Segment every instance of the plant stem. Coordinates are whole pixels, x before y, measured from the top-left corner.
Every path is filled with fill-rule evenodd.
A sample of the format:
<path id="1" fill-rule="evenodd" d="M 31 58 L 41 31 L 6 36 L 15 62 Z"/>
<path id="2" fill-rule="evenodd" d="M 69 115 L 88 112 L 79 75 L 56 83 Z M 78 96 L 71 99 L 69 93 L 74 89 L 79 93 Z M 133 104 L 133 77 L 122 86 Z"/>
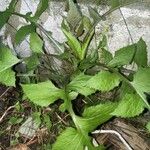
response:
<path id="1" fill-rule="evenodd" d="M 27 17 L 25 17 L 27 16 L 16 12 L 13 12 L 12 14 L 23 18 L 27 20 L 29 20 L 29 18 Z"/>
<path id="2" fill-rule="evenodd" d="M 66 100 L 69 105 L 68 104 L 68 109 L 67 109 L 76 127 L 77 131 L 81 134 L 84 139 L 85 142 L 86 140 L 86 143 L 89 149 L 92 150 L 94 146 L 89 142 L 88 133 L 87 135 L 84 133 L 86 132 L 81 129 L 79 123 L 78 125 L 78 121 L 76 115 L 73 110 L 72 108 L 72 104 L 70 98 L 69 100 L 69 96 L 66 86 L 64 90 L 65 92 L 65 94 Z"/>
<path id="3" fill-rule="evenodd" d="M 69 95 L 67 89 L 66 85 L 64 90 L 65 92 L 66 103 L 68 104 L 68 108 L 67 109 L 70 115 L 71 116 L 74 123 L 77 129 L 79 128 L 79 127 L 76 120 L 76 116 L 72 108 L 72 104 L 70 98 L 69 100 Z"/>

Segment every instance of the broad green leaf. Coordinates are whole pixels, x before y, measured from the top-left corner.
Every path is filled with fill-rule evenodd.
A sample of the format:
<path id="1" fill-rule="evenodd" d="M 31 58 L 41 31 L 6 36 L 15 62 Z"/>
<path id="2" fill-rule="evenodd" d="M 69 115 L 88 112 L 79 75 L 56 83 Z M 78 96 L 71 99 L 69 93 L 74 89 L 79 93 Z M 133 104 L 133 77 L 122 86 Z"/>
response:
<path id="1" fill-rule="evenodd" d="M 85 58 L 81 61 L 79 67 L 81 70 L 88 69 L 96 65 L 96 64 L 98 60 L 98 51 L 96 50 L 92 50 L 94 51 L 90 51 L 92 52 Z"/>
<path id="2" fill-rule="evenodd" d="M 142 67 L 146 67 L 147 65 L 148 60 L 147 57 L 147 46 L 145 42 L 146 41 L 143 41 L 142 37 L 136 45 L 137 49 L 136 47 L 136 53 L 134 59 L 134 60 L 139 67 L 141 66 Z"/>
<path id="3" fill-rule="evenodd" d="M 92 23 L 90 19 L 86 16 L 83 16 L 83 24 L 85 29 L 88 30 L 92 27 Z"/>
<path id="4" fill-rule="evenodd" d="M 48 4 L 49 0 L 40 0 L 40 1 L 38 5 L 37 9 L 33 18 L 36 20 L 40 19 L 39 18 L 42 14 L 48 7 L 49 5 Z"/>
<path id="5" fill-rule="evenodd" d="M 150 83 L 149 85 L 150 81 L 150 68 L 139 68 L 139 69 L 135 75 L 134 74 L 134 78 L 133 82 L 131 82 L 132 85 L 136 91 L 138 95 L 142 98 L 146 105 L 147 105 L 148 109 L 150 109 L 150 106 L 148 102 L 147 103 L 146 95 L 144 94 L 145 92 L 150 93 Z"/>
<path id="6" fill-rule="evenodd" d="M 95 32 L 95 29 L 91 30 L 92 26 L 92 24 L 88 17 L 84 17 L 83 20 L 83 24 L 86 30 L 87 29 L 89 32 L 88 31 L 84 39 L 83 40 L 81 47 L 82 47 L 82 59 L 85 57 L 89 46 L 92 40 L 93 36 Z"/>
<path id="7" fill-rule="evenodd" d="M 137 116 L 143 112 L 145 105 L 143 101 L 140 97 L 139 95 L 132 93 L 126 93 L 122 98 L 119 103 L 117 107 L 114 111 L 113 113 L 112 111 L 112 115 L 114 115 L 118 117 L 133 117 Z"/>
<path id="8" fill-rule="evenodd" d="M 34 32 L 30 34 L 30 46 L 31 50 L 35 53 L 42 53 L 43 43 L 42 39 L 39 37 L 37 33 Z"/>
<path id="9" fill-rule="evenodd" d="M 1 18 L 0 23 L 0 29 L 5 25 L 12 14 L 14 12 L 15 8 L 16 5 L 18 0 L 12 0 L 7 10 L 6 8 L 6 11 L 0 12 L 0 20 Z"/>
<path id="10" fill-rule="evenodd" d="M 103 48 L 102 48 L 100 52 L 100 62 L 103 63 L 108 64 L 113 58 L 112 54 L 107 50 Z"/>
<path id="11" fill-rule="evenodd" d="M 139 69 L 135 75 L 134 74 L 134 79 L 132 83 L 135 88 L 136 86 L 136 89 L 138 89 L 142 91 L 143 92 L 145 92 L 150 93 L 150 67 L 146 67 L 148 68 L 139 68 Z"/>
<path id="12" fill-rule="evenodd" d="M 77 57 L 82 60 L 83 55 L 81 45 L 80 43 L 75 36 L 73 36 L 71 32 L 68 31 L 64 28 L 62 28 L 62 30 L 66 37 L 68 41 L 68 44 L 76 56 Z"/>
<path id="13" fill-rule="evenodd" d="M 26 37 L 28 35 L 33 32 L 35 32 L 35 26 L 32 24 L 28 25 L 22 27 L 18 30 L 16 34 L 15 39 L 16 44 L 20 44 L 20 42 L 22 42 Z"/>
<path id="14" fill-rule="evenodd" d="M 27 71 L 35 70 L 36 68 L 40 63 L 39 59 L 37 54 L 32 54 L 30 57 L 26 58 L 25 57 L 25 62 L 27 67 Z"/>
<path id="15" fill-rule="evenodd" d="M 85 96 L 87 96 L 95 92 L 95 90 L 91 88 L 85 86 L 87 82 L 91 77 L 92 76 L 86 75 L 85 75 L 82 73 L 78 75 L 69 83 L 68 88 L 69 90 L 77 92 Z"/>
<path id="16" fill-rule="evenodd" d="M 87 80 L 86 86 L 94 89 L 97 90 L 104 92 L 105 91 L 109 91 L 113 89 L 114 88 L 119 85 L 120 81 L 120 78 L 115 73 L 111 73 L 108 71 L 102 71 L 100 72 L 94 76 L 88 81 Z"/>
<path id="17" fill-rule="evenodd" d="M 0 73 L 8 69 L 19 62 L 19 59 L 15 56 L 13 55 L 10 49 L 2 45 L 1 47 L 0 45 Z"/>
<path id="18" fill-rule="evenodd" d="M 75 129 L 70 127 L 71 128 L 68 128 L 59 135 L 56 141 L 53 146 L 52 150 L 84 150 L 84 148 L 86 144 L 86 141 L 85 143 L 84 138 L 82 134 L 80 133 Z"/>
<path id="19" fill-rule="evenodd" d="M 34 103 L 41 106 L 48 106 L 48 105 L 53 103 L 55 101 L 61 98 L 64 99 L 64 91 L 55 87 L 51 81 L 45 81 L 47 82 L 43 82 L 36 84 L 28 84 L 22 85 L 23 90 L 26 96 Z"/>
<path id="20" fill-rule="evenodd" d="M 1 18 L 0 25 L 0 29 L 6 24 L 11 14 L 12 13 L 10 13 L 6 11 L 4 12 L 0 12 L 0 20 Z"/>
<path id="21" fill-rule="evenodd" d="M 77 123 L 79 124 L 80 128 L 86 132 L 89 132 L 93 130 L 98 126 L 107 121 L 112 117 L 112 114 L 111 114 L 115 109 L 117 107 L 117 103 L 116 103 L 106 102 L 108 103 L 100 104 L 95 106 L 87 107 L 84 111 L 82 116 L 84 117 L 76 117 Z"/>
<path id="22" fill-rule="evenodd" d="M 87 34 L 83 41 L 82 48 L 82 60 L 84 58 L 87 52 L 88 46 L 89 46 L 95 31 L 93 29 L 91 32 Z"/>
<path id="23" fill-rule="evenodd" d="M 0 83 L 5 84 L 7 86 L 15 86 L 16 79 L 15 74 L 16 73 L 12 70 L 10 69 L 12 68 L 10 68 L 5 70 L 1 72 L 0 73 Z"/>
<path id="24" fill-rule="evenodd" d="M 115 52 L 115 54 L 114 58 L 110 61 L 108 65 L 113 67 L 117 66 L 121 66 L 129 64 L 132 62 L 133 58 L 136 48 L 135 44 L 131 45 L 130 45 L 126 47 L 122 48 Z"/>
<path id="25" fill-rule="evenodd" d="M 122 97 L 128 93 L 130 94 L 134 93 L 134 91 L 133 87 L 129 85 L 130 84 L 124 81 L 123 80 L 120 88 L 120 96 Z"/>
<path id="26" fill-rule="evenodd" d="M 66 20 L 67 20 L 67 21 L 73 30 L 75 30 L 82 18 L 82 15 L 79 8 L 78 7 L 73 1 L 74 0 L 69 0 L 69 9 Z"/>
<path id="27" fill-rule="evenodd" d="M 83 19 L 79 22 L 79 24 L 76 28 L 75 33 L 76 37 L 78 37 L 82 36 L 84 32 L 84 28 Z"/>
<path id="28" fill-rule="evenodd" d="M 15 80 L 16 82 L 15 73 L 12 69 L 11 71 L 11 67 L 18 63 L 19 61 L 19 59 L 11 53 L 11 50 L 3 45 L 0 48 L 0 83 L 5 84 L 7 86 L 15 86 Z"/>

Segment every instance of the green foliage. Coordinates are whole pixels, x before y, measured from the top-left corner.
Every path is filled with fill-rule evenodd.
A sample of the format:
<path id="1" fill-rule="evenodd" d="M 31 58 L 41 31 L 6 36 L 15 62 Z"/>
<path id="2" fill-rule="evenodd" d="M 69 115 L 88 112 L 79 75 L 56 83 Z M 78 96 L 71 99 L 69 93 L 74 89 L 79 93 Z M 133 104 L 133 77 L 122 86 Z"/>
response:
<path id="1" fill-rule="evenodd" d="M 137 116 L 143 112 L 145 105 L 141 98 L 140 99 L 139 95 L 132 93 L 128 93 L 126 94 L 125 94 L 119 102 L 119 104 L 112 114 L 113 115 L 120 117 L 133 117 Z"/>
<path id="2" fill-rule="evenodd" d="M 65 150 L 63 149 L 68 150 L 83 150 L 85 145 L 87 144 L 85 140 L 84 139 L 83 135 L 79 133 L 76 129 L 72 128 L 67 128 L 57 139 L 56 143 L 53 146 L 52 150 Z"/>
<path id="3" fill-rule="evenodd" d="M 84 59 L 86 56 L 88 47 L 89 47 L 91 41 L 94 34 L 94 29 L 87 33 L 83 39 L 82 41 L 77 38 L 77 37 L 75 36 L 79 34 L 79 38 L 81 36 L 84 31 L 84 27 L 86 30 L 90 30 L 91 27 L 92 29 L 92 24 L 90 20 L 88 19 L 86 18 L 88 17 L 83 16 L 83 18 L 78 16 L 80 16 L 80 13 L 74 17 L 80 20 L 77 22 L 80 22 L 78 26 L 74 24 L 72 26 L 74 26 L 74 28 L 72 27 L 72 30 L 69 25 L 70 25 L 70 19 L 68 19 L 73 15 L 73 13 L 72 11 L 77 11 L 77 7 L 74 3 L 72 7 L 76 10 L 72 10 L 69 14 L 69 12 L 68 11 L 68 16 L 69 18 L 67 18 L 67 19 L 63 21 L 62 26 L 62 30 L 64 33 L 68 41 L 67 42 L 67 43 L 72 50 L 76 57 L 77 58 L 80 60 L 84 60 Z M 72 0 L 69 1 L 70 5 L 72 5 Z M 75 31 L 77 30 L 77 32 L 75 35 L 74 30 Z M 73 29 L 74 31 L 72 31 Z"/>
<path id="4" fill-rule="evenodd" d="M 68 128 L 62 132 L 60 136 L 57 139 L 54 145 L 53 146 L 52 150 L 65 150 L 63 149 L 68 150 L 83 150 L 87 145 L 88 149 L 93 150 L 104 150 L 103 147 L 99 146 L 100 147 L 94 147 L 94 146 L 90 144 L 90 138 L 86 135 L 81 134 L 79 131 L 73 128 L 70 127 Z"/>
<path id="5" fill-rule="evenodd" d="M 41 113 L 39 112 L 34 112 L 32 115 L 34 121 L 36 125 L 36 126 L 40 127 L 41 123 L 41 117 L 40 119 Z"/>
<path id="6" fill-rule="evenodd" d="M 98 52 L 99 51 L 95 50 L 91 52 L 86 58 L 81 61 L 79 67 L 81 70 L 88 69 L 94 66 L 95 66 L 96 62 L 97 64 L 98 58 Z"/>
<path id="7" fill-rule="evenodd" d="M 87 50 L 88 47 L 91 41 L 94 34 L 94 30 L 93 30 L 88 34 L 87 34 L 83 41 L 82 48 L 82 59 L 86 56 Z"/>
<path id="8" fill-rule="evenodd" d="M 26 96 L 34 103 L 41 106 L 47 106 L 55 101 L 60 98 L 64 99 L 64 94 L 63 90 L 56 88 L 51 81 L 47 81 L 45 82 L 44 82 L 36 84 L 28 84 L 22 85 L 23 90 Z"/>
<path id="9" fill-rule="evenodd" d="M 135 88 L 143 92 L 145 92 L 150 93 L 150 83 L 149 85 L 150 81 L 150 68 L 148 67 L 146 68 L 139 68 L 137 72 L 134 76 L 134 79 L 132 83 Z"/>
<path id="10" fill-rule="evenodd" d="M 132 45 L 130 45 L 126 47 L 122 48 L 121 49 L 116 51 L 115 54 L 114 58 L 109 62 L 109 66 L 115 67 L 116 66 L 120 67 L 119 66 L 127 65 L 131 63 L 134 56 L 134 55 L 136 48 L 135 44 Z"/>
<path id="11" fill-rule="evenodd" d="M 73 30 L 74 29 L 78 26 L 78 25 L 82 18 L 82 15 L 79 8 L 78 7 L 72 0 L 68 0 L 69 2 L 68 1 L 69 5 L 69 9 L 68 14 L 66 19 L 69 24 Z"/>
<path id="12" fill-rule="evenodd" d="M 113 59 L 113 57 L 111 53 L 107 50 L 103 48 L 101 50 L 100 58 L 100 62 L 107 64 Z"/>
<path id="13" fill-rule="evenodd" d="M 16 34 L 15 39 L 16 44 L 20 44 L 26 37 L 28 35 L 33 32 L 35 32 L 35 26 L 32 24 L 28 25 L 22 27 L 18 30 Z"/>
<path id="14" fill-rule="evenodd" d="M 90 19 L 86 16 L 83 16 L 83 19 L 82 19 L 85 29 L 88 30 L 91 28 L 92 28 L 92 23 Z"/>
<path id="15" fill-rule="evenodd" d="M 15 125 L 20 123 L 24 120 L 22 119 L 24 118 L 12 117 L 9 119 L 9 123 L 12 125 Z"/>
<path id="16" fill-rule="evenodd" d="M 27 70 L 27 72 L 34 70 L 35 70 L 40 63 L 39 58 L 37 54 L 33 54 L 29 57 L 28 57 L 24 60 L 26 64 Z"/>
<path id="17" fill-rule="evenodd" d="M 138 95 L 142 98 L 146 105 L 147 105 L 148 109 L 150 109 L 150 106 L 148 102 L 147 101 L 146 97 L 145 92 L 150 93 L 150 84 L 149 86 L 150 79 L 150 75 L 149 77 L 150 72 L 150 68 L 139 68 L 139 69 L 135 75 L 134 74 L 134 78 L 133 82 L 131 82 L 132 85 L 136 91 Z"/>
<path id="18" fill-rule="evenodd" d="M 99 55 L 100 59 L 99 57 L 101 63 L 108 64 L 113 58 L 112 53 L 111 55 L 111 51 L 110 53 L 109 50 L 107 48 L 107 38 L 104 34 L 102 37 L 102 39 L 99 43 L 98 47 L 99 53 L 100 57 Z"/>
<path id="19" fill-rule="evenodd" d="M 91 88 L 87 87 L 86 86 L 87 81 L 92 77 L 88 75 L 85 75 L 82 73 L 78 75 L 68 84 L 68 88 L 69 90 L 77 92 L 85 96 L 91 95 L 91 94 L 95 92 L 95 90 Z"/>
<path id="20" fill-rule="evenodd" d="M 0 12 L 1 19 L 0 24 L 0 29 L 5 25 L 9 18 L 11 14 L 12 13 L 6 12 Z"/>
<path id="21" fill-rule="evenodd" d="M 11 53 L 11 50 L 3 45 L 0 48 L 0 55 L 1 53 L 0 58 L 0 83 L 4 84 L 8 86 L 15 86 L 16 79 L 15 74 L 14 70 L 13 72 L 11 68 L 11 67 L 19 62 L 19 59 Z"/>
<path id="22" fill-rule="evenodd" d="M 51 37 L 51 33 L 47 31 L 38 23 L 38 19 L 47 8 L 48 6 L 48 0 L 41 0 L 33 17 L 28 13 L 25 15 L 14 13 L 27 20 L 30 24 L 22 27 L 17 31 L 15 39 L 16 44 L 19 44 L 30 34 L 30 47 L 32 51 L 32 55 L 30 57 L 20 60 L 12 54 L 10 49 L 3 45 L 0 48 L 0 83 L 10 86 L 15 86 L 16 80 L 16 76 L 20 73 L 13 71 L 19 62 L 27 64 L 25 72 L 27 76 L 31 73 L 34 77 L 28 77 L 28 81 L 23 84 L 18 76 L 16 81 L 21 85 L 23 93 L 29 100 L 35 104 L 37 109 L 40 107 L 48 107 L 55 103 L 59 106 L 60 110 L 69 114 L 72 121 L 69 120 L 70 126 L 65 129 L 58 137 L 56 141 L 53 145 L 53 150 L 83 150 L 86 146 L 90 150 L 101 150 L 104 148 L 100 146 L 96 148 L 93 146 L 89 133 L 113 117 L 120 117 L 125 118 L 134 117 L 140 115 L 146 107 L 150 109 L 145 93 L 150 93 L 150 68 L 148 67 L 147 48 L 146 44 L 142 38 L 136 43 L 117 50 L 114 57 L 112 55 L 107 48 L 107 37 L 104 35 L 98 46 L 95 48 L 90 44 L 93 39 L 95 32 L 94 28 L 98 21 L 102 19 L 96 9 L 89 8 L 90 19 L 82 14 L 78 6 L 78 5 L 69 0 L 69 10 L 68 15 L 62 23 L 62 30 L 66 37 L 67 41 L 62 45 Z M 54 123 L 49 119 L 54 116 L 43 111 L 35 111 L 32 116 L 38 128 L 43 123 L 50 130 Z M 50 43 L 58 54 L 64 50 L 64 54 L 58 55 L 53 54 L 51 55 L 44 51 L 44 41 L 36 31 L 36 29 L 40 29 L 48 38 Z M 7 10 L 3 12 L 0 12 L 1 17 L 0 28 L 6 23 L 15 10 L 16 0 L 12 0 L 11 4 Z M 100 99 L 97 95 L 103 93 L 108 93 L 116 92 L 117 96 L 112 101 L 108 100 L 102 103 L 101 99 L 97 104 L 94 100 L 95 98 Z M 118 0 L 114 1 L 111 0 L 111 11 L 131 2 L 127 0 L 122 1 Z M 125 66 L 133 63 L 134 61 L 137 65 L 138 69 L 131 73 Z M 13 117 L 8 122 L 12 124 L 18 124 L 22 122 L 21 118 Z M 76 107 L 76 100 L 84 102 L 83 107 L 77 113 L 75 109 L 78 105 Z M 93 102 L 93 106 L 90 106 L 86 99 L 91 99 Z M 61 63 L 53 63 L 58 59 Z M 130 73 L 124 73 L 125 68 Z M 64 100 L 59 103 L 57 103 L 60 100 Z M 148 124 L 146 128 L 150 128 Z M 53 81 L 47 79 L 53 79 Z M 20 105 L 18 109 L 20 111 Z"/>
<path id="23" fill-rule="evenodd" d="M 92 7 L 87 8 L 89 9 L 89 13 L 94 22 L 101 19 L 101 17 L 97 11 L 97 9 L 93 9 Z"/>
<path id="24" fill-rule="evenodd" d="M 96 90 L 103 91 L 103 92 L 105 91 L 109 91 L 113 89 L 114 88 L 119 85 L 120 81 L 120 78 L 115 73 L 111 73 L 108 71 L 102 71 L 100 72 L 94 76 L 88 81 L 87 80 L 87 85 L 85 86 L 92 88 Z"/>
<path id="25" fill-rule="evenodd" d="M 16 77 L 15 76 L 15 72 L 11 70 L 13 69 L 10 68 L 8 69 L 7 69 L 1 72 L 0 75 L 0 83 L 5 84 L 7 86 L 14 86 L 15 88 Z"/>
<path id="26" fill-rule="evenodd" d="M 15 10 L 15 7 L 18 1 L 19 0 L 12 0 L 9 6 L 5 11 L 1 12 L 0 13 L 1 20 L 0 23 L 0 29 L 6 24 L 12 14 Z"/>
<path id="27" fill-rule="evenodd" d="M 0 54 L 1 52 L 0 59 L 0 72 L 4 71 L 10 68 L 14 65 L 18 63 L 19 61 L 19 59 L 15 56 L 12 54 L 11 50 L 3 45 L 0 47 Z"/>
<path id="28" fill-rule="evenodd" d="M 44 11 L 47 9 L 48 5 L 48 0 L 40 0 L 40 1 L 38 5 L 37 9 L 33 18 L 36 22 L 37 21 Z"/>
<path id="29" fill-rule="evenodd" d="M 43 42 L 41 38 L 39 37 L 37 33 L 31 33 L 30 36 L 30 46 L 31 50 L 35 53 L 42 53 L 43 51 L 42 50 L 43 46 Z"/>
<path id="30" fill-rule="evenodd" d="M 112 8 L 113 9 L 117 8 L 130 4 L 137 2 L 141 2 L 141 0 L 110 0 L 109 2 Z"/>
<path id="31" fill-rule="evenodd" d="M 106 35 L 103 35 L 102 39 L 99 43 L 98 48 L 105 48 L 107 45 L 107 39 Z"/>
<path id="32" fill-rule="evenodd" d="M 143 41 L 142 37 L 138 42 L 136 46 L 136 52 L 134 60 L 139 67 L 146 67 L 147 65 L 148 60 L 147 57 L 147 46 L 145 42 L 146 41 Z"/>
<path id="33" fill-rule="evenodd" d="M 85 108 L 84 113 L 83 111 L 82 117 L 76 117 L 78 123 L 81 129 L 82 128 L 87 134 L 87 132 L 91 132 L 92 131 L 98 126 L 109 120 L 112 116 L 112 114 L 111 113 L 116 109 L 117 105 L 117 103 L 113 103 L 107 102 L 108 103 L 100 104 L 98 105 Z"/>
<path id="34" fill-rule="evenodd" d="M 146 48 L 147 48 L 146 44 L 141 38 L 138 42 L 132 45 L 126 46 L 128 47 L 121 48 L 121 49 L 116 51 L 115 54 L 114 58 L 109 62 L 109 66 L 115 67 L 116 66 L 121 66 L 130 64 L 133 60 L 136 62 L 139 67 L 142 66 L 144 67 L 147 66 L 147 52 Z"/>
<path id="35" fill-rule="evenodd" d="M 63 31 L 68 41 L 68 44 L 76 56 L 78 58 L 82 60 L 83 58 L 83 53 L 80 42 L 76 39 L 76 37 L 70 32 L 66 30 L 68 29 L 64 28 L 64 24 L 62 27 L 62 31 Z"/>
<path id="36" fill-rule="evenodd" d="M 50 129 L 52 125 L 49 115 L 45 114 L 43 114 L 43 120 L 47 128 L 50 130 Z"/>

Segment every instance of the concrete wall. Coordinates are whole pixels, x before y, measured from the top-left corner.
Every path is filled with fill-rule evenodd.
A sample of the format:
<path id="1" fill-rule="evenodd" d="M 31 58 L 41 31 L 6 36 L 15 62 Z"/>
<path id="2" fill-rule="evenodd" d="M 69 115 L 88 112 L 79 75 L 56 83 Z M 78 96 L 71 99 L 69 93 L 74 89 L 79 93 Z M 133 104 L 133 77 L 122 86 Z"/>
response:
<path id="1" fill-rule="evenodd" d="M 150 2 L 148 3 L 143 3 L 131 5 L 127 7 L 121 8 L 122 15 L 119 10 L 118 10 L 114 12 L 109 16 L 108 16 L 106 21 L 104 21 L 100 22 L 98 26 L 96 28 L 96 38 L 98 42 L 101 33 L 106 33 L 108 36 L 108 45 L 109 49 L 113 52 L 121 47 L 125 46 L 132 43 L 132 39 L 134 43 L 135 42 L 139 40 L 139 38 L 143 37 L 143 38 L 146 42 L 148 46 L 149 54 L 149 59 L 150 57 Z M 66 10 L 65 12 L 66 5 L 64 2 L 52 1 L 54 2 L 50 2 L 50 5 L 47 11 L 41 16 L 40 21 L 42 25 L 43 23 L 44 28 L 52 32 L 53 37 L 58 41 L 60 42 L 64 42 L 65 38 L 62 33 L 60 27 L 62 20 L 62 16 L 66 15 Z M 25 13 L 29 11 L 35 12 L 38 2 L 38 0 L 21 0 L 20 3 L 20 11 L 21 13 Z M 100 14 L 105 11 L 105 7 L 97 6 L 92 3 L 85 3 L 85 2 L 81 0 L 81 2 L 80 6 L 82 11 L 87 14 L 87 9 L 88 5 L 90 5 L 97 8 Z M 29 50 L 28 42 L 26 41 L 19 47 L 18 47 L 20 55 L 30 55 Z M 16 21 L 10 21 L 10 23 L 18 29 L 20 23 L 25 24 L 24 20 L 20 19 Z M 10 0 L 2 0 L 2 2 L 0 5 L 0 10 L 4 10 L 4 5 L 7 6 Z M 128 29 L 127 28 L 123 19 L 123 15 L 125 19 L 128 26 Z M 128 31 L 129 29 L 130 32 L 130 36 Z"/>

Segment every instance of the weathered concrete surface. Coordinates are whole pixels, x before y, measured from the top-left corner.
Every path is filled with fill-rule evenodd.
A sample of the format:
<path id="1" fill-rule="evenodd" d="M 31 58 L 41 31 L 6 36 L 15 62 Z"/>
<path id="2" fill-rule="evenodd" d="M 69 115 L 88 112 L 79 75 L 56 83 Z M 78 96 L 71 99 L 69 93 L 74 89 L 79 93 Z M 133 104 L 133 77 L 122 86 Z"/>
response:
<path id="1" fill-rule="evenodd" d="M 150 7 L 150 3 L 145 3 L 147 4 L 137 4 L 131 5 L 127 7 L 121 8 L 122 13 L 123 15 L 120 14 L 120 11 L 118 10 L 114 12 L 110 15 L 108 16 L 106 21 L 104 21 L 100 22 L 98 26 L 96 28 L 96 36 L 98 42 L 99 38 L 99 37 L 101 33 L 106 33 L 108 36 L 108 48 L 113 52 L 121 47 L 125 46 L 132 43 L 131 38 L 132 38 L 134 42 L 138 41 L 141 37 L 145 40 L 148 46 L 149 54 L 149 60 L 150 58 Z M 62 16 L 66 15 L 64 3 L 55 1 L 51 2 L 48 10 L 41 16 L 40 21 L 47 30 L 52 32 L 53 37 L 58 41 L 61 42 L 65 41 L 65 38 L 60 28 L 62 20 Z M 38 2 L 38 0 L 22 0 L 20 12 L 21 10 L 21 13 L 25 13 L 29 11 L 35 12 Z M 85 4 L 81 3 L 81 9 L 83 12 L 88 14 L 87 12 L 87 8 L 89 4 Z M 29 46 L 28 48 L 27 43 L 26 41 L 19 49 L 25 49 L 25 51 L 21 54 L 22 56 L 24 52 L 29 50 Z M 2 0 L 2 2 L 0 6 L 0 9 L 3 9 L 4 7 L 10 0 Z M 101 15 L 105 10 L 105 8 L 96 6 L 96 7 Z M 125 19 L 127 23 L 126 27 L 124 20 L 123 21 L 123 17 L 124 16 Z M 24 25 L 24 20 L 20 19 L 19 24 L 21 21 Z M 130 37 L 129 33 L 127 29 L 128 25 L 128 29 L 129 29 L 131 35 Z"/>
<path id="2" fill-rule="evenodd" d="M 1 0 L 0 5 L 0 11 L 3 11 L 8 7 L 11 0 Z"/>

